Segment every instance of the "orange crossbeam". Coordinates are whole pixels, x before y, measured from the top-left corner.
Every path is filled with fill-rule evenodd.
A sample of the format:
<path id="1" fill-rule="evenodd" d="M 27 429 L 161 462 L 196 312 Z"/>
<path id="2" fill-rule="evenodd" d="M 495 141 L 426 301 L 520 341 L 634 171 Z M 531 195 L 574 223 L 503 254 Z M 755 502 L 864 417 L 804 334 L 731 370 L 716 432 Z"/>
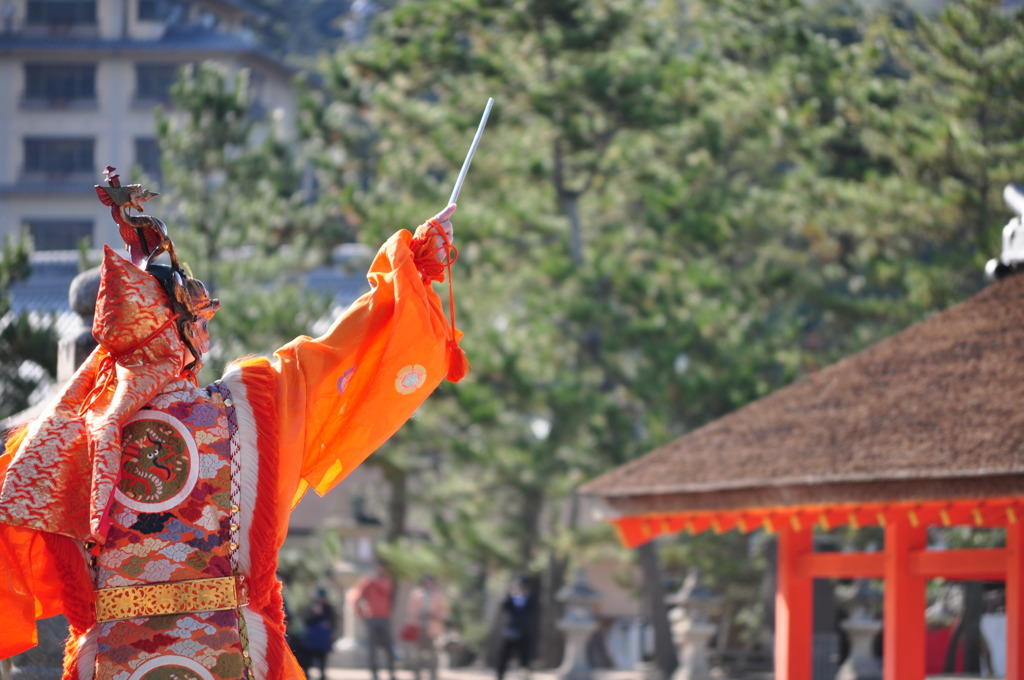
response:
<path id="1" fill-rule="evenodd" d="M 827 553 L 810 553 L 799 556 L 796 567 L 797 572 L 801 577 L 810 578 L 882 578 L 884 573 L 884 557 L 882 552 L 859 552 L 851 553 L 829 552 Z"/>
<path id="2" fill-rule="evenodd" d="M 1001 581 L 1006 578 L 1008 552 L 1004 549 L 959 549 L 936 551 L 916 551 L 910 553 L 908 563 L 910 575 L 926 578 L 944 578 L 952 580 Z"/>

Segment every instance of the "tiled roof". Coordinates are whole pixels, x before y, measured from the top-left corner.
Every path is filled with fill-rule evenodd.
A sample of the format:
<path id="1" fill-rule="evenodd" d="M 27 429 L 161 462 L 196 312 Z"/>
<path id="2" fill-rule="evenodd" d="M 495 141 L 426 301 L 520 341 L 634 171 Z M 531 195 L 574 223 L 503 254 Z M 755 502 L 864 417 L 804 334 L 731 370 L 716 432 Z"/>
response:
<path id="1" fill-rule="evenodd" d="M 13 284 L 9 289 L 13 313 L 32 312 L 43 318 L 53 314 L 57 325 L 58 334 L 62 335 L 78 328 L 81 321 L 79 316 L 72 311 L 69 302 L 69 288 L 72 281 L 79 272 L 78 260 L 79 256 L 78 251 L 39 251 L 31 255 L 31 273 L 28 279 Z"/>
<path id="2" fill-rule="evenodd" d="M 972 298 L 844 360 L 746 406 L 582 486 L 580 492 L 601 497 L 619 511 L 631 514 L 838 503 L 1011 495 L 1024 491 L 1024 274 L 996 282 Z"/>

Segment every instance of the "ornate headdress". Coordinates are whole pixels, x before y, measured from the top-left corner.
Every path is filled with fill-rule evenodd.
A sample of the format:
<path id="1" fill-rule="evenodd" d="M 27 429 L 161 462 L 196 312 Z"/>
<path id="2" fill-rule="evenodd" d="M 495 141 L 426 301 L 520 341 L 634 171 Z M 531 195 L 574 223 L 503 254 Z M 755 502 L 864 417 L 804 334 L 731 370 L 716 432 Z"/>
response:
<path id="1" fill-rule="evenodd" d="M 105 168 L 106 186 L 96 184 L 95 189 L 102 203 L 112 208 L 112 216 L 117 224 L 132 263 L 154 275 L 160 282 L 169 296 L 182 340 L 191 351 L 195 360 L 189 364 L 189 369 L 198 372 L 202 355 L 209 350 L 209 337 L 205 326 L 220 307 L 219 300 L 211 299 L 205 284 L 191 276 L 187 266 L 179 262 L 173 242 L 168 235 L 166 225 L 156 217 L 144 214 L 142 204 L 159 194 L 145 189 L 140 183 L 122 186 L 113 166 Z M 170 265 L 154 264 L 154 260 L 165 252 L 169 255 Z M 141 213 L 135 216 L 129 212 L 133 209 Z"/>
<path id="2" fill-rule="evenodd" d="M 194 380 L 202 355 L 210 347 L 206 324 L 220 306 L 218 301 L 210 298 L 205 286 L 182 268 L 163 222 L 149 215 L 130 215 L 129 209 L 141 211 L 141 203 L 157 195 L 137 185 L 121 186 L 112 166 L 107 168 L 108 185 L 95 187 L 103 204 L 110 206 L 128 250 L 128 260 L 105 246 L 93 331 L 98 345 L 57 397 L 29 427 L 8 441 L 7 450 L 14 453 L 0 495 L 0 522 L 98 542 L 106 540 L 107 517 L 119 469 L 122 427 L 125 421 L 158 394 L 169 381 L 185 376 Z M 152 261 L 167 251 L 171 265 L 156 265 Z"/>

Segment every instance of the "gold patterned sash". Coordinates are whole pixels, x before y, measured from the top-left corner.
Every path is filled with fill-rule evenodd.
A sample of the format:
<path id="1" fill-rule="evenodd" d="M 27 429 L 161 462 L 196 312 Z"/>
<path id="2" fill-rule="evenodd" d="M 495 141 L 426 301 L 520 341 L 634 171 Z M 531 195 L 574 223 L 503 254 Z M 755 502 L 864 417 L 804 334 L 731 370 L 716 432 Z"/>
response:
<path id="1" fill-rule="evenodd" d="M 96 590 L 96 620 L 102 622 L 152 616 L 235 609 L 248 604 L 248 591 L 245 576 L 229 576 L 191 580 L 100 589 Z"/>

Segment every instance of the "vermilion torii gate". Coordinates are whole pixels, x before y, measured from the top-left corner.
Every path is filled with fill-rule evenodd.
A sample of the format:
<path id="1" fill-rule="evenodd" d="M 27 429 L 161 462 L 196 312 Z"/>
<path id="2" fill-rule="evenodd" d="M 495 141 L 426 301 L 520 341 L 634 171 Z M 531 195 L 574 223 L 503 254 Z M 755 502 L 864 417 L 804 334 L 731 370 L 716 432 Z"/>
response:
<path id="1" fill-rule="evenodd" d="M 925 588 L 928 579 L 1006 581 L 1007 638 L 1007 678 L 1024 678 L 1024 627 L 1020 618 L 1024 608 L 1024 497 L 978 501 L 962 501 L 821 506 L 785 509 L 640 515 L 614 520 L 624 544 L 632 548 L 664 533 L 763 529 L 778 536 L 778 574 L 776 598 L 775 677 L 791 680 L 811 680 L 812 584 L 815 578 L 876 578 L 884 581 L 884 678 L 913 680 L 925 677 Z M 875 552 L 813 552 L 814 528 L 829 529 L 841 524 L 885 527 L 885 549 Z M 926 550 L 927 526 L 1005 527 L 1006 546 L 994 549 Z"/>
<path id="2" fill-rule="evenodd" d="M 582 486 L 581 493 L 599 497 L 619 515 L 614 521 L 626 546 L 635 546 L 666 533 L 764 529 L 778 536 L 775 667 L 777 680 L 809 680 L 811 676 L 812 586 L 814 578 L 875 578 L 884 581 L 884 680 L 922 680 L 925 675 L 925 594 L 927 579 L 1006 581 L 1007 678 L 1024 679 L 1024 326 L 1024 276 L 1013 276 L 988 287 L 976 296 L 855 355 L 776 392 Z M 841 525 L 884 527 L 884 549 L 868 553 L 814 553 L 814 528 L 830 529 Z M 927 528 L 959 525 L 1005 528 L 1005 547 L 974 550 L 926 550 Z"/>

